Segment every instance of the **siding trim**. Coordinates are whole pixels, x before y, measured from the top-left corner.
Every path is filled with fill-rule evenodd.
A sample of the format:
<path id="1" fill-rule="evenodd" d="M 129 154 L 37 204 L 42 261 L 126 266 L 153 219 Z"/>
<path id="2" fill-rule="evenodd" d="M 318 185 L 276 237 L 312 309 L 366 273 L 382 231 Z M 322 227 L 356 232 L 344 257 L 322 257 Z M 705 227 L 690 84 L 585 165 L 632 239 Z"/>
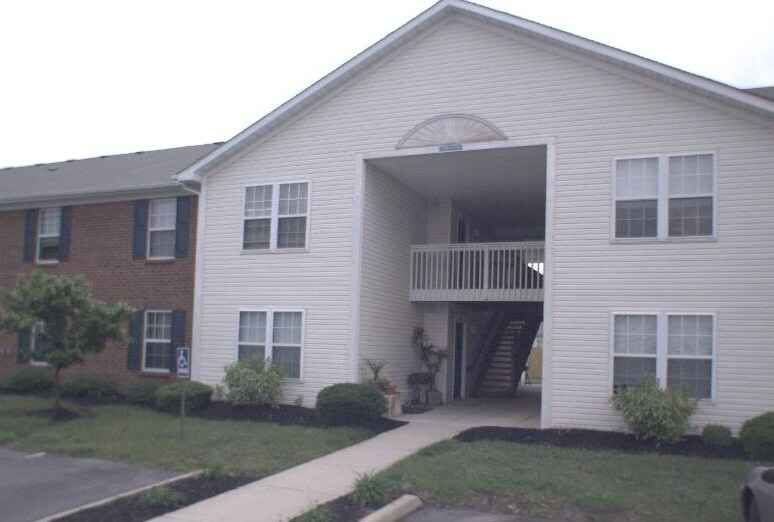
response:
<path id="1" fill-rule="evenodd" d="M 552 428 L 552 411 L 551 390 L 552 381 L 551 364 L 553 348 L 553 312 L 554 288 L 554 268 L 555 264 L 554 247 L 555 182 L 556 172 L 556 147 L 554 138 L 550 138 L 546 145 L 546 178 L 545 253 L 543 281 L 544 285 L 543 340 L 542 376 L 541 385 L 541 408 L 540 429 Z"/>
<path id="2" fill-rule="evenodd" d="M 191 329 L 192 335 L 191 351 L 189 363 L 192 380 L 201 380 L 200 367 L 198 363 L 198 349 L 201 343 L 201 328 L 203 309 L 203 284 L 205 255 L 204 250 L 204 239 L 206 235 L 206 216 L 207 180 L 200 185 L 197 200 L 197 224 L 195 245 L 193 303 L 193 313 Z"/>
<path id="3" fill-rule="evenodd" d="M 350 323 L 349 333 L 350 337 L 348 376 L 350 382 L 357 383 L 359 379 L 360 337 L 360 308 L 362 288 L 362 260 L 364 253 L 363 238 L 364 230 L 365 183 L 366 168 L 363 154 L 356 155 L 355 177 L 354 213 L 352 254 L 353 276 L 351 288 Z"/>

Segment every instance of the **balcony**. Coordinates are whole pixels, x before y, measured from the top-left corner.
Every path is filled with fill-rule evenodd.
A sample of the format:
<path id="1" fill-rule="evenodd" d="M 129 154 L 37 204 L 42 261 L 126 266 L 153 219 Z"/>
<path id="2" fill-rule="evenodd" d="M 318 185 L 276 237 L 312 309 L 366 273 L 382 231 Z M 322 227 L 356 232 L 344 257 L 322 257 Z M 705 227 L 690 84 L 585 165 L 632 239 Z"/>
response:
<path id="1" fill-rule="evenodd" d="M 545 255 L 545 243 L 541 241 L 528 242 L 469 243 L 453 244 L 413 245 L 411 250 L 410 301 L 523 301 L 538 302 L 543 301 L 543 275 Z"/>

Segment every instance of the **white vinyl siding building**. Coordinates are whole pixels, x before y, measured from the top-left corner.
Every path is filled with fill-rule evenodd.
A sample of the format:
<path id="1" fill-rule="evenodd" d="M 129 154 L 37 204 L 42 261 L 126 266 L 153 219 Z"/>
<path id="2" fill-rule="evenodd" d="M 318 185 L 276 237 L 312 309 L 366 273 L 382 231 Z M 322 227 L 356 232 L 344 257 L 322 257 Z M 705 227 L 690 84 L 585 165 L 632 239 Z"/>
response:
<path id="1" fill-rule="evenodd" d="M 389 378 L 400 378 L 417 365 L 409 343 L 411 330 L 420 319 L 419 306 L 408 301 L 410 244 L 425 242 L 434 222 L 428 203 L 391 178 L 380 177 L 365 158 L 393 155 L 402 137 L 421 122 L 442 114 L 470 114 L 492 123 L 507 137 L 503 146 L 538 144 L 547 148 L 546 263 L 542 426 L 617 429 L 624 425 L 609 402 L 615 370 L 613 314 L 657 315 L 666 329 L 669 315 L 712 316 L 711 400 L 701 401 L 695 424 L 722 423 L 738 428 L 748 417 L 774 408 L 774 321 L 774 228 L 774 119 L 671 80 L 616 65 L 613 60 L 494 22 L 442 7 L 418 30 L 401 39 L 387 56 L 347 76 L 333 94 L 311 100 L 294 119 L 263 133 L 258 141 L 201 178 L 199 262 L 194 378 L 211 383 L 220 382 L 224 365 L 236 360 L 234 319 L 242 309 L 304 309 L 303 376 L 285 387 L 285 400 L 313 404 L 317 391 L 333 383 L 359 380 L 361 358 L 396 354 L 386 371 Z M 245 187 L 271 185 L 273 199 L 279 183 L 298 183 L 299 178 L 310 181 L 304 248 L 257 255 L 243 248 L 246 220 Z M 449 341 L 449 304 L 426 305 L 425 328 L 441 345 Z M 671 373 L 690 382 L 688 370 L 676 364 Z M 637 170 L 648 175 L 647 182 L 633 181 Z M 670 350 L 668 337 L 656 350 Z M 690 386 L 704 386 L 697 375 Z M 462 150 L 485 149 L 476 143 Z M 616 234 L 619 220 L 626 234 Z M 616 191 L 626 179 L 630 187 Z"/>

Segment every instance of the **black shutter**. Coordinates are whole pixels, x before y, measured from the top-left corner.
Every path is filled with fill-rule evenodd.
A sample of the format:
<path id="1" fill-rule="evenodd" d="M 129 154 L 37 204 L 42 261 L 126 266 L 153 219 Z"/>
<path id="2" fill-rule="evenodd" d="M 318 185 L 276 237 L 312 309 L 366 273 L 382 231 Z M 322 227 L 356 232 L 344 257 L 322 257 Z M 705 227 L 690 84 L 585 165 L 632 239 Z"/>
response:
<path id="1" fill-rule="evenodd" d="M 23 330 L 18 333 L 18 345 L 17 362 L 20 364 L 27 364 L 29 360 L 29 355 L 28 351 L 30 343 L 30 330 Z"/>
<path id="2" fill-rule="evenodd" d="M 60 262 L 65 262 L 69 261 L 70 251 L 71 221 L 72 207 L 61 207 L 60 230 L 59 259 Z"/>
<path id="3" fill-rule="evenodd" d="M 186 257 L 188 253 L 189 247 L 190 212 L 192 197 L 190 196 L 177 197 L 177 212 L 175 257 L 178 258 Z"/>
<path id="4" fill-rule="evenodd" d="M 147 217 L 148 218 L 148 200 L 138 200 L 134 202 L 134 219 L 133 242 L 133 247 L 132 251 L 133 259 L 144 259 L 146 251 Z"/>
<path id="5" fill-rule="evenodd" d="M 186 314 L 185 310 L 173 310 L 172 315 L 171 344 L 171 354 L 169 371 L 175 373 L 177 370 L 177 348 L 183 346 L 185 342 L 185 320 Z"/>
<path id="6" fill-rule="evenodd" d="M 23 261 L 29 263 L 34 262 L 35 256 L 35 246 L 37 222 L 38 213 L 36 209 L 27 209 L 25 217 L 24 240 Z"/>
<path id="7" fill-rule="evenodd" d="M 128 330 L 129 340 L 127 356 L 127 368 L 132 371 L 139 371 L 141 367 L 142 320 L 143 316 L 143 310 L 137 310 L 130 317 Z"/>

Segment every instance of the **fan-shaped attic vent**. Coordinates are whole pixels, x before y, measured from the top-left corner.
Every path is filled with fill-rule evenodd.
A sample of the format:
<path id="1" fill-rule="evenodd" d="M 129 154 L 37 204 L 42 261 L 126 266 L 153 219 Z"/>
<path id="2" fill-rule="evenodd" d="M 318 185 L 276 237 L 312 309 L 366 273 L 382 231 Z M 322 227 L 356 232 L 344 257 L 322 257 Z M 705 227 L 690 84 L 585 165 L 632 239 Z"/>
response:
<path id="1" fill-rule="evenodd" d="M 402 138 L 396 147 L 398 149 L 420 147 L 437 146 L 451 150 L 459 149 L 460 144 L 493 141 L 503 141 L 507 139 L 501 131 L 485 120 L 473 116 L 460 114 L 449 114 L 435 117 L 425 121 L 414 128 Z"/>

